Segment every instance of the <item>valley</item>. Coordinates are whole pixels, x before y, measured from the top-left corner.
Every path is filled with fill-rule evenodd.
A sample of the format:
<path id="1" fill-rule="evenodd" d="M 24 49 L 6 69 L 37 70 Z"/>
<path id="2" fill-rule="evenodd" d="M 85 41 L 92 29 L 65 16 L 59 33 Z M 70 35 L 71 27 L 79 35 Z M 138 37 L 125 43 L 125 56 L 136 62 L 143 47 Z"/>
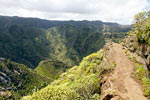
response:
<path id="1" fill-rule="evenodd" d="M 56 21 L 33 18 L 12 17 L 0 16 L 0 100 L 149 100 L 150 96 L 150 43 L 150 11 L 146 12 L 142 12 L 136 15 L 134 21 L 135 21 L 134 25 L 121 25 L 116 23 L 97 21 L 89 21 L 85 20 L 81 21 Z"/>
<path id="2" fill-rule="evenodd" d="M 93 52 L 97 51 L 104 46 L 105 42 L 105 38 L 104 33 L 108 34 L 107 38 L 108 36 L 109 38 L 109 34 L 113 33 L 117 33 L 126 32 L 130 30 L 130 26 L 122 26 L 116 23 L 107 23 L 99 21 L 52 21 L 33 18 L 8 17 L 4 16 L 0 16 L 0 57 L 9 58 L 14 61 L 24 64 L 31 68 L 35 68 L 39 63 L 40 61 L 45 60 L 57 60 L 69 66 L 77 65 L 82 59 L 84 57 L 88 55 Z M 124 37 L 124 35 L 120 37 Z"/>

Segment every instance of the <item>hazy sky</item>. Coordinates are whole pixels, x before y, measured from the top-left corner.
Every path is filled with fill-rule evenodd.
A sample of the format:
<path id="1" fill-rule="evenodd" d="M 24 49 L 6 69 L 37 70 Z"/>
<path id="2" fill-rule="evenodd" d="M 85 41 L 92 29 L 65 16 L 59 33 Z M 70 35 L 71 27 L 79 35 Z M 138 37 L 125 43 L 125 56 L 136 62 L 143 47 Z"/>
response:
<path id="1" fill-rule="evenodd" d="M 150 0 L 0 0 L 0 15 L 14 16 L 29 17 L 35 17 L 47 19 L 52 20 L 100 20 L 110 22 L 117 22 L 121 24 L 131 24 L 134 16 L 137 13 L 145 9 L 150 7 Z"/>

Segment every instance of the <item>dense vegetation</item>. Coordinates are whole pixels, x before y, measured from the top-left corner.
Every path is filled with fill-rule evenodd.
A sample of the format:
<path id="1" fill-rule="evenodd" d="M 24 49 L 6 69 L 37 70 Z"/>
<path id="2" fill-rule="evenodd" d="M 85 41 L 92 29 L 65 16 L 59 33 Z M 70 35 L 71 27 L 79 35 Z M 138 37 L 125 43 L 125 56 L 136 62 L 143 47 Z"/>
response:
<path id="1" fill-rule="evenodd" d="M 108 32 L 113 34 L 116 33 L 125 32 L 129 30 L 131 28 L 128 26 L 124 26 L 114 23 L 106 23 L 99 21 L 51 21 L 33 18 L 8 17 L 4 16 L 0 16 L 0 57 L 9 58 L 14 61 L 25 64 L 26 65 L 32 68 L 34 68 L 38 65 L 40 61 L 49 59 L 54 61 L 58 60 L 58 61 L 68 65 L 69 66 L 77 65 L 83 57 L 102 48 L 105 43 L 105 38 L 104 33 L 108 33 Z"/>
<path id="2" fill-rule="evenodd" d="M 150 79 L 148 75 L 147 77 L 148 72 L 144 69 L 144 65 L 140 64 L 135 61 L 136 63 L 136 75 L 138 78 L 138 79 L 142 81 L 143 88 L 143 92 L 146 97 L 150 98 Z"/>
<path id="3" fill-rule="evenodd" d="M 70 69 L 66 72 L 62 74 L 58 80 L 56 80 L 49 85 L 45 88 L 41 90 L 34 93 L 33 95 L 24 97 L 23 98 L 22 100 L 99 100 L 100 96 L 100 85 L 99 83 L 101 79 L 102 75 L 106 75 L 109 72 L 114 68 L 115 64 L 113 63 L 107 64 L 110 66 L 104 66 L 102 61 L 105 57 L 102 49 L 96 53 L 94 53 L 84 58 L 83 59 L 80 64 L 79 66 L 75 66 Z"/>
<path id="4" fill-rule="evenodd" d="M 18 99 L 25 95 L 31 94 L 35 91 L 44 87 L 50 82 L 50 80 L 44 77 L 39 75 L 31 69 L 27 68 L 25 65 L 13 62 L 8 59 L 0 58 L 0 100 L 6 100 L 10 99 L 15 100 L 20 100 Z"/>
<path id="5" fill-rule="evenodd" d="M 124 40 L 124 37 L 128 35 L 127 32 L 122 32 L 124 33 L 116 33 L 110 34 L 112 33 L 106 33 L 105 36 L 105 41 L 108 42 L 113 41 L 111 42 L 120 43 Z"/>
<path id="6" fill-rule="evenodd" d="M 141 43 L 142 43 L 150 45 L 150 11 L 146 12 L 147 11 L 143 12 L 140 13 L 135 16 L 135 30 L 137 37 L 137 38 L 140 44 Z"/>
<path id="7" fill-rule="evenodd" d="M 70 69 L 70 67 L 61 62 L 57 61 L 52 61 L 49 60 L 45 61 L 41 61 L 37 67 L 36 67 L 35 71 L 39 74 L 48 78 L 52 80 L 57 79 L 59 76 L 61 74 L 67 70 L 69 67 Z"/>

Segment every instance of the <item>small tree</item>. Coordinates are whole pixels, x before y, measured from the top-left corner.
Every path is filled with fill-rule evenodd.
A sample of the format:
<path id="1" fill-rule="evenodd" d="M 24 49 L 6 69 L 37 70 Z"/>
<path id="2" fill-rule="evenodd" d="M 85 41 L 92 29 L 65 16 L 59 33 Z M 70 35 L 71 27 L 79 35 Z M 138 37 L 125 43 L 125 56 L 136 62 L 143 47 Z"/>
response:
<path id="1" fill-rule="evenodd" d="M 150 44 L 150 11 L 145 12 L 147 11 L 143 12 L 141 12 L 136 15 L 135 14 L 134 22 L 135 20 L 134 28 L 135 26 L 135 31 L 137 38 L 140 44 L 141 43 Z"/>

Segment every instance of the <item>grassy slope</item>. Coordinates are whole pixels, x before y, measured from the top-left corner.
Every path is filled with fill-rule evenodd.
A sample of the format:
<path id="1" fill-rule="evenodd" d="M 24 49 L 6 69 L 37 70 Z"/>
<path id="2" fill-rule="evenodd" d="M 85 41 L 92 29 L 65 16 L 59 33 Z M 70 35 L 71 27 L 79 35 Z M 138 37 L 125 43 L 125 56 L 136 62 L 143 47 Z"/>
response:
<path id="1" fill-rule="evenodd" d="M 53 82 L 45 88 L 39 91 L 34 93 L 33 95 L 24 97 L 22 100 L 63 100 L 85 100 L 99 100 L 100 88 L 99 82 L 101 79 L 99 76 L 103 75 L 112 70 L 115 65 L 116 64 L 110 64 L 110 66 L 107 66 L 103 67 L 102 61 L 104 57 L 103 50 L 101 50 L 96 53 L 94 53 L 84 58 L 81 62 L 79 66 L 75 66 L 70 69 L 66 72 L 62 74 L 61 75 L 59 79 Z"/>
<path id="2" fill-rule="evenodd" d="M 68 69 L 69 67 L 61 62 L 57 61 L 41 61 L 37 67 L 36 67 L 35 71 L 41 75 L 45 76 L 52 79 L 56 79 L 60 76 L 59 75 L 66 71 L 67 67 Z"/>

